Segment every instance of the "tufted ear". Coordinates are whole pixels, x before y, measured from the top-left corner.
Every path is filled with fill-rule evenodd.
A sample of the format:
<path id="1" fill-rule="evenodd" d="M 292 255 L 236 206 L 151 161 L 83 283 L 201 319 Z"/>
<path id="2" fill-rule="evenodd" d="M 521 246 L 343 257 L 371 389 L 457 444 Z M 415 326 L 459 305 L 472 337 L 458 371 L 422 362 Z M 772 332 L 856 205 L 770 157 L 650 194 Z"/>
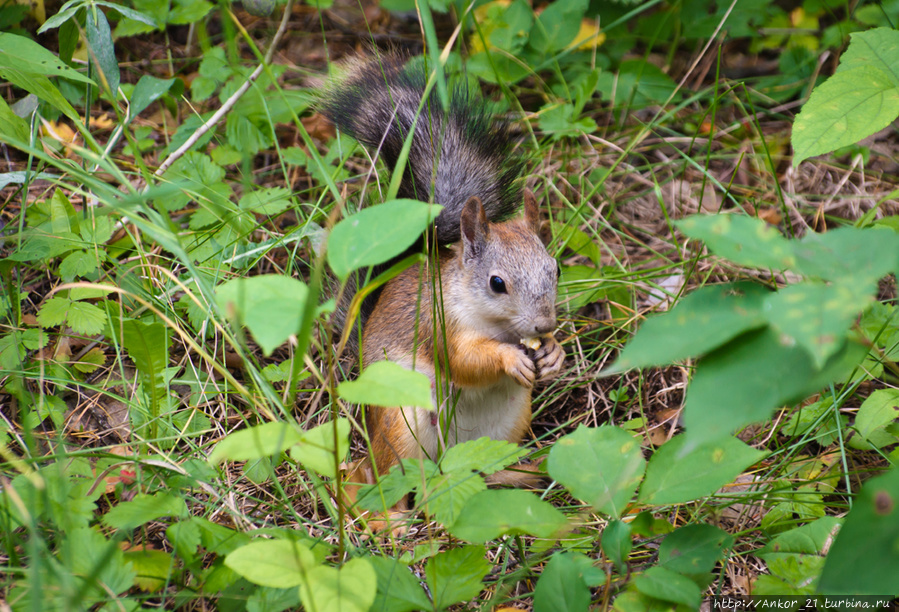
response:
<path id="1" fill-rule="evenodd" d="M 460 227 L 463 245 L 463 261 L 469 261 L 479 259 L 486 246 L 489 230 L 485 211 L 481 201 L 478 197 L 473 196 L 467 201 L 462 210 L 460 218 Z"/>
<path id="2" fill-rule="evenodd" d="M 534 233 L 539 235 L 540 222 L 539 217 L 539 208 L 535 196 L 529 189 L 525 188 L 524 191 L 524 202 L 523 206 L 524 210 L 524 218 L 528 226 Z"/>

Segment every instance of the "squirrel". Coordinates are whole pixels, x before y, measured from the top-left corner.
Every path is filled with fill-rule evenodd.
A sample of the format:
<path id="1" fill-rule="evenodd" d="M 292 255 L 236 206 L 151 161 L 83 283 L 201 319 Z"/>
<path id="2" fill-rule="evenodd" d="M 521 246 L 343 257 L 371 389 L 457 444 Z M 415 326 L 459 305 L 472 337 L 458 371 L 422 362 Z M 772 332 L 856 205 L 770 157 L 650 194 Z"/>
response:
<path id="1" fill-rule="evenodd" d="M 407 62 L 407 56 L 395 53 L 351 61 L 347 73 L 325 89 L 319 110 L 339 128 L 382 157 L 393 171 L 406 138 L 412 133 L 410 150 L 398 196 L 439 203 L 444 207 L 435 223 L 434 233 L 439 246 L 437 257 L 420 266 L 412 266 L 384 285 L 362 325 L 362 367 L 386 359 L 429 376 L 436 409 L 367 407 L 366 419 L 376 473 L 381 476 L 403 459 L 428 457 L 436 462 L 444 448 L 484 436 L 519 444 L 531 421 L 531 392 L 535 383 L 560 373 L 565 352 L 551 334 L 557 325 L 555 307 L 559 269 L 538 236 L 539 208 L 533 193 L 518 186 L 523 163 L 511 153 L 513 143 L 507 125 L 493 119 L 485 102 L 462 88 L 451 88 L 449 111 L 443 109 L 434 91 L 422 105 L 428 75 L 423 63 Z M 489 482 L 523 486 L 540 480 L 533 466 L 520 465 L 488 476 Z M 375 481 L 370 459 L 357 461 L 348 480 Z M 508 218 L 523 204 L 524 218 Z"/>

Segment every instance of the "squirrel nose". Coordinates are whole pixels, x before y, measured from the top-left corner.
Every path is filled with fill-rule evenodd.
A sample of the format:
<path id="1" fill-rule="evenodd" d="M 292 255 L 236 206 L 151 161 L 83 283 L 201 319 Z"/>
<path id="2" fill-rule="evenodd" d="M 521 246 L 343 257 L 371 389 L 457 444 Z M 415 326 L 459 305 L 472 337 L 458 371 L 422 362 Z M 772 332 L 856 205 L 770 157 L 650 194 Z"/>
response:
<path id="1" fill-rule="evenodd" d="M 535 324 L 534 328 L 537 335 L 544 335 L 549 333 L 553 331 L 556 327 L 556 323 L 555 318 L 544 317 L 538 320 Z"/>

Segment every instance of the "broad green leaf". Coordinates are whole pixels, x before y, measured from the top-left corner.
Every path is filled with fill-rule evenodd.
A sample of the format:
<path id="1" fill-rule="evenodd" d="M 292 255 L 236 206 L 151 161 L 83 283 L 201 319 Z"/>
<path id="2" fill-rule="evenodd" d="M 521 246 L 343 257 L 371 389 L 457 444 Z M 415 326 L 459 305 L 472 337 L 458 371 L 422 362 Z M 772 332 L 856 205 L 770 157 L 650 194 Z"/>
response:
<path id="1" fill-rule="evenodd" d="M 610 100 L 615 107 L 627 106 L 633 108 L 641 108 L 666 101 L 676 90 L 677 85 L 672 78 L 655 65 L 643 59 L 622 61 L 617 72 L 604 71 L 600 74 L 596 88 L 602 95 L 605 100 Z"/>
<path id="2" fill-rule="evenodd" d="M 231 552 L 225 558 L 225 565 L 255 584 L 278 588 L 286 588 L 299 586 L 304 583 L 304 579 L 318 563 L 305 543 L 299 541 L 258 539 Z"/>
<path id="3" fill-rule="evenodd" d="M 377 589 L 377 574 L 367 558 L 354 558 L 338 569 L 326 566 L 318 566 L 309 571 L 306 579 L 300 584 L 300 598 L 306 610 L 314 610 L 318 612 L 368 612 L 375 600 Z"/>
<path id="4" fill-rule="evenodd" d="M 431 609 L 432 605 L 420 584 L 420 580 L 411 571 L 409 567 L 394 559 L 386 557 L 375 556 L 368 559 L 377 574 L 377 594 L 371 610 L 375 611 L 404 612 L 412 612 Z"/>
<path id="5" fill-rule="evenodd" d="M 357 506 L 362 509 L 378 512 L 386 512 L 404 496 L 419 486 L 425 480 L 439 473 L 437 466 L 432 461 L 425 459 L 404 459 L 401 466 L 394 466 L 387 475 L 381 473 L 378 482 L 374 485 L 367 485 L 361 487 L 357 496 Z"/>
<path id="6" fill-rule="evenodd" d="M 747 468 L 762 459 L 767 453 L 752 448 L 736 438 L 728 436 L 704 443 L 692 449 L 686 448 L 689 439 L 687 434 L 680 434 L 659 448 L 650 459 L 646 471 L 646 475 L 638 496 L 640 502 L 655 505 L 686 503 L 710 495 L 733 480 Z"/>
<path id="7" fill-rule="evenodd" d="M 238 204 L 240 208 L 257 214 L 273 216 L 278 215 L 293 204 L 290 197 L 290 191 L 282 187 L 267 188 L 254 190 L 241 198 Z"/>
<path id="8" fill-rule="evenodd" d="M 796 259 L 792 244 L 775 229 L 759 219 L 736 214 L 720 214 L 716 215 L 694 215 L 675 223 L 689 237 L 703 241 L 714 254 L 741 265 L 778 270 L 795 267 Z"/>
<path id="9" fill-rule="evenodd" d="M 810 356 L 799 346 L 784 346 L 780 333 L 768 328 L 745 334 L 702 359 L 687 390 L 684 423 L 691 439 L 698 443 L 729 434 L 746 424 L 766 420 L 777 407 L 802 399 L 835 381 L 844 379 L 865 357 L 868 350 L 852 340 L 848 342 L 819 370 L 815 368 Z"/>
<path id="10" fill-rule="evenodd" d="M 69 308 L 72 303 L 68 298 L 60 297 L 53 297 L 46 301 L 41 307 L 37 317 L 38 323 L 43 327 L 54 327 L 63 324 L 67 319 Z"/>
<path id="11" fill-rule="evenodd" d="M 555 553 L 546 565 L 537 583 L 534 594 L 534 612 L 551 612 L 564 611 L 569 612 L 588 611 L 591 600 L 590 587 L 594 585 L 597 573 L 602 581 L 605 577 L 604 573 L 593 566 L 592 562 L 585 554 L 573 552 Z"/>
<path id="12" fill-rule="evenodd" d="M 50 211 L 51 231 L 56 235 L 62 235 L 68 233 L 77 233 L 80 229 L 80 221 L 76 212 L 69 199 L 61 189 L 57 188 L 50 200 Z"/>
<path id="13" fill-rule="evenodd" d="M 120 81 L 120 74 L 109 24 L 103 11 L 99 10 L 88 10 L 87 14 L 85 31 L 89 52 L 88 56 L 93 69 L 99 83 L 104 90 L 108 89 L 113 100 L 117 98 Z"/>
<path id="14" fill-rule="evenodd" d="M 423 374 L 409 370 L 396 363 L 385 361 L 378 361 L 368 366 L 355 381 L 346 381 L 338 384 L 338 394 L 344 399 L 352 403 L 388 407 L 417 407 L 434 411 L 430 380 Z"/>
<path id="15" fill-rule="evenodd" d="M 334 421 L 318 426 L 310 430 L 302 432 L 296 444 L 290 448 L 290 456 L 305 468 L 332 478 L 336 477 L 336 470 L 338 465 L 345 457 L 349 448 L 350 423 L 346 418 L 339 418 Z M 335 438 L 337 445 L 335 449 Z"/>
<path id="16" fill-rule="evenodd" d="M 467 601 L 476 597 L 483 587 L 482 581 L 491 568 L 491 564 L 485 559 L 486 551 L 483 546 L 465 546 L 445 551 L 429 559 L 425 567 L 426 581 L 431 593 L 435 609 L 442 610 L 451 605 Z"/>
<path id="17" fill-rule="evenodd" d="M 892 81 L 899 85 L 899 40 L 899 32 L 892 28 L 881 27 L 862 32 L 855 32 L 850 34 L 850 43 L 841 57 L 837 72 L 848 71 L 864 66 L 872 66 L 880 69 L 889 74 Z"/>
<path id="18" fill-rule="evenodd" d="M 124 555 L 117 542 L 107 540 L 96 528 L 83 527 L 63 533 L 61 557 L 68 562 L 67 569 L 74 576 L 86 577 L 93 576 L 97 582 L 91 585 L 92 591 L 96 589 L 95 595 L 104 599 L 108 598 L 110 593 L 116 594 L 125 592 L 134 584 L 136 573 L 132 564 L 126 561 Z"/>
<path id="19" fill-rule="evenodd" d="M 416 200 L 400 199 L 390 201 L 365 209 L 339 222 L 333 229 L 328 240 L 327 258 L 332 269 L 339 278 L 344 279 L 354 270 L 363 267 L 383 263 L 405 252 L 436 218 L 442 207 L 428 204 Z"/>
<path id="20" fill-rule="evenodd" d="M 439 522 L 444 525 L 451 525 L 455 522 L 466 503 L 476 494 L 488 488 L 484 478 L 471 472 L 462 471 L 435 475 L 428 480 L 425 500 L 427 511 Z"/>
<path id="21" fill-rule="evenodd" d="M 782 334 L 781 343 L 791 345 L 797 345 L 806 351 L 816 369 L 822 368 L 828 359 L 842 347 L 850 327 L 861 311 L 874 300 L 874 296 L 858 290 L 857 284 L 853 281 L 827 283 L 807 282 L 787 287 L 769 296 L 765 301 L 764 313 L 771 325 Z"/>
<path id="22" fill-rule="evenodd" d="M 131 95 L 128 119 L 131 121 L 147 108 L 150 104 L 158 99 L 171 90 L 174 96 L 176 96 L 183 92 L 183 81 L 180 79 L 161 79 L 145 74 L 140 78 Z"/>
<path id="23" fill-rule="evenodd" d="M 795 554 L 800 555 L 825 555 L 833 542 L 835 536 L 839 530 L 842 520 L 835 517 L 826 516 L 807 524 L 790 530 L 780 534 L 758 551 L 757 555 L 766 562 L 775 559 L 777 555 Z"/>
<path id="24" fill-rule="evenodd" d="M 124 561 L 131 563 L 136 574 L 135 585 L 145 592 L 156 592 L 165 587 L 172 580 L 172 574 L 175 569 L 175 558 L 170 552 L 145 548 L 140 550 L 129 550 L 124 553 Z"/>
<path id="25" fill-rule="evenodd" d="M 469 472 L 473 470 L 486 474 L 492 474 L 514 463 L 527 454 L 527 450 L 522 449 L 511 443 L 503 440 L 494 440 L 485 436 L 478 439 L 469 441 L 450 447 L 443 455 L 440 462 L 441 469 L 445 472 Z"/>
<path id="26" fill-rule="evenodd" d="M 601 538 L 601 546 L 604 553 L 614 564 L 620 573 L 624 574 L 627 570 L 627 560 L 632 548 L 631 524 L 618 520 L 613 520 L 604 528 Z"/>
<path id="27" fill-rule="evenodd" d="M 82 277 L 98 269 L 98 254 L 94 252 L 79 251 L 73 251 L 60 262 L 59 269 L 59 275 L 68 282 L 72 281 L 76 277 Z"/>
<path id="28" fill-rule="evenodd" d="M 551 449 L 548 467 L 549 474 L 568 489 L 577 498 L 587 503 L 600 512 L 619 518 L 632 498 L 643 474 L 646 464 L 639 443 L 632 435 L 617 427 L 607 426 L 592 428 L 581 426 L 574 432 L 558 440 Z"/>
<path id="29" fill-rule="evenodd" d="M 567 521 L 564 515 L 547 502 L 543 501 L 528 491 L 512 489 L 482 491 L 470 499 L 453 525 L 449 527 L 450 533 L 459 538 L 474 543 L 483 543 L 508 534 L 527 534 L 542 538 L 551 538 L 564 530 L 567 526 Z"/>
<path id="30" fill-rule="evenodd" d="M 216 288 L 216 298 L 220 308 L 230 317 L 248 328 L 265 355 L 269 355 L 299 329 L 308 289 L 300 280 L 281 275 L 271 274 L 229 280 Z"/>
<path id="31" fill-rule="evenodd" d="M 678 573 L 656 565 L 634 579 L 633 584 L 640 593 L 655 598 L 684 605 L 691 609 L 699 609 L 701 594 L 700 587 L 690 579 Z"/>
<path id="32" fill-rule="evenodd" d="M 586 233 L 570 224 L 553 222 L 553 229 L 556 236 L 556 240 L 560 245 L 588 258 L 597 267 L 601 267 L 601 254 L 599 245 Z"/>
<path id="33" fill-rule="evenodd" d="M 853 446 L 868 449 L 878 448 L 898 442 L 897 437 L 885 431 L 886 427 L 899 419 L 899 389 L 880 389 L 873 392 L 862 404 L 858 411 L 853 427 L 863 440 L 865 444 L 853 444 Z"/>
<path id="34" fill-rule="evenodd" d="M 620 372 L 631 369 L 666 364 L 707 353 L 747 331 L 763 326 L 766 322 L 762 312 L 763 300 L 772 293 L 757 284 L 744 282 L 703 287 L 694 291 L 679 301 L 670 312 L 648 318 L 606 373 Z"/>
<path id="35" fill-rule="evenodd" d="M 209 456 L 209 462 L 214 465 L 224 460 L 237 461 L 247 461 L 274 455 L 284 451 L 300 441 L 303 435 L 295 425 L 284 422 L 270 422 L 237 431 L 228 435 L 218 443 Z"/>
<path id="36" fill-rule="evenodd" d="M 119 503 L 103 515 L 102 522 L 107 526 L 118 529 L 132 529 L 165 516 L 178 517 L 185 517 L 190 514 L 184 499 L 172 493 L 159 492 L 151 495 L 145 494 L 139 494 L 130 501 Z"/>
<path id="37" fill-rule="evenodd" d="M 896 232 L 878 228 L 869 228 L 841 227 L 822 233 L 809 233 L 797 244 L 792 244 L 796 255 L 798 271 L 805 275 L 832 281 L 844 281 L 855 280 L 858 286 L 862 287 L 867 283 L 875 283 L 888 273 L 899 271 L 899 236 Z"/>
<path id="38" fill-rule="evenodd" d="M 224 183 L 225 171 L 222 167 L 216 164 L 206 155 L 192 150 L 179 159 L 162 176 L 182 190 L 178 193 L 170 193 L 157 201 L 157 205 L 167 211 L 179 210 L 197 198 L 204 199 L 204 204 L 210 212 L 222 216 L 235 209 L 229 200 L 230 188 Z M 181 128 L 188 126 L 186 121 Z M 200 126 L 195 125 L 192 131 Z"/>
<path id="39" fill-rule="evenodd" d="M 899 470 L 894 466 L 889 472 L 869 481 L 864 485 L 828 554 L 817 588 L 818 592 L 824 594 L 849 594 L 894 595 L 899 584 Z"/>
<path id="40" fill-rule="evenodd" d="M 22 73 L 26 73 L 48 77 L 57 76 L 88 84 L 94 84 L 93 81 L 62 62 L 52 53 L 38 43 L 29 38 L 9 33 L 0 33 L 0 74 L 6 68 L 14 68 Z"/>
<path id="41" fill-rule="evenodd" d="M 580 25 L 589 3 L 585 0 L 565 0 L 552 3 L 541 12 L 530 32 L 530 45 L 541 54 L 547 54 L 564 49 L 574 40 L 580 29 Z"/>
<path id="42" fill-rule="evenodd" d="M 824 83 L 815 88 L 796 120 L 793 127 L 794 167 L 805 159 L 857 142 L 891 123 L 899 113 L 899 72 L 896 68 L 899 63 L 899 32 L 891 28 L 877 28 L 872 30 L 851 34 L 851 42 L 842 56 L 836 73 Z"/>
<path id="43" fill-rule="evenodd" d="M 200 529 L 197 523 L 189 519 L 173 523 L 166 528 L 166 538 L 173 548 L 178 557 L 182 559 L 185 563 L 190 564 L 194 562 L 197 556 L 197 552 L 201 544 L 201 536 Z"/>
<path id="44" fill-rule="evenodd" d="M 662 542 L 659 548 L 659 565 L 676 572 L 691 575 L 701 574 L 712 571 L 716 563 L 722 559 L 725 549 L 730 548 L 734 543 L 734 538 L 726 532 L 719 528 L 709 524 L 695 524 L 679 528 L 667 536 Z"/>
<path id="45" fill-rule="evenodd" d="M 899 114 L 899 84 L 892 79 L 890 73 L 872 65 L 860 65 L 850 70 L 839 71 L 815 88 L 794 123 L 792 137 L 794 152 L 793 166 L 797 165 L 807 158 L 826 153 L 838 148 L 850 145 L 888 126 Z"/>

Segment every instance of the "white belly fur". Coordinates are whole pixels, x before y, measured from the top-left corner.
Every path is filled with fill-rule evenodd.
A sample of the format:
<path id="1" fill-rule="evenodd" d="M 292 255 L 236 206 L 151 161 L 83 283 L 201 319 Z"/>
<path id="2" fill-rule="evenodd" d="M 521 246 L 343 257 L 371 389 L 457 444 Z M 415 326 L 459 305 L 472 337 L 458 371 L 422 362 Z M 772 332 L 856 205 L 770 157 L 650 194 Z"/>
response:
<path id="1" fill-rule="evenodd" d="M 506 375 L 496 384 L 489 387 L 457 389 L 439 407 L 435 426 L 434 414 L 424 409 L 407 407 L 403 411 L 407 422 L 416 435 L 420 447 L 418 456 L 426 456 L 436 461 L 442 451 L 449 446 L 483 437 L 499 440 L 510 440 L 520 419 L 521 412 L 527 410 L 530 402 L 530 390 L 520 386 Z M 436 395 L 432 393 L 433 404 L 438 405 Z"/>

